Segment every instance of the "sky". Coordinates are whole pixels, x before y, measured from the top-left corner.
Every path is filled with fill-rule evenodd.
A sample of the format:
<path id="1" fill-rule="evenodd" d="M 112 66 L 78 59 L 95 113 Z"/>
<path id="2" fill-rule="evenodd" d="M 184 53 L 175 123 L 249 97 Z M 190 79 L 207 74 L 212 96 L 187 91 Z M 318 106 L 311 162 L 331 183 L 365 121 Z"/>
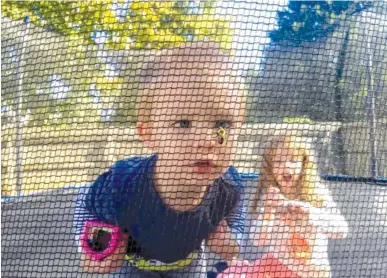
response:
<path id="1" fill-rule="evenodd" d="M 238 58 L 239 69 L 245 70 L 252 67 L 257 68 L 260 62 L 264 45 L 269 42 L 267 32 L 276 28 L 277 24 L 277 11 L 284 9 L 288 5 L 288 0 L 279 0 L 275 1 L 265 0 L 256 1 L 252 0 L 224 0 L 219 3 L 217 11 L 218 14 L 227 15 L 231 15 L 236 19 L 232 21 L 231 26 L 234 30 L 233 46 L 236 50 L 236 55 Z"/>

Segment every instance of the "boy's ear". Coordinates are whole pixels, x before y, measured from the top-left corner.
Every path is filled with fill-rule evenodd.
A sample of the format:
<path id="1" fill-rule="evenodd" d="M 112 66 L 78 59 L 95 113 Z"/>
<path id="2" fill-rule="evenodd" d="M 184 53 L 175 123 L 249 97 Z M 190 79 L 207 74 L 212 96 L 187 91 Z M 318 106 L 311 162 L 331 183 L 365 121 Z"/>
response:
<path id="1" fill-rule="evenodd" d="M 154 143 L 152 139 L 152 133 L 151 124 L 146 122 L 138 122 L 137 121 L 136 126 L 137 133 L 142 141 L 146 147 L 151 148 L 155 147 L 154 146 Z"/>

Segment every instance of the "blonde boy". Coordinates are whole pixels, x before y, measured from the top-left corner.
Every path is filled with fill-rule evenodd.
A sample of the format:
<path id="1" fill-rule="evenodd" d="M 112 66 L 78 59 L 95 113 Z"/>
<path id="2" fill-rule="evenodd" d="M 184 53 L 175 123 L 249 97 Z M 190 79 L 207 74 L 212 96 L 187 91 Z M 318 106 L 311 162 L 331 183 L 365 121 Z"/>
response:
<path id="1" fill-rule="evenodd" d="M 227 260 L 239 254 L 238 243 L 231 237 L 232 217 L 240 217 L 241 192 L 243 185 L 235 168 L 231 166 L 235 154 L 237 137 L 244 117 L 245 105 L 244 91 L 233 68 L 231 57 L 213 42 L 188 43 L 180 47 L 166 50 L 145 64 L 140 80 L 141 102 L 138 116 L 137 131 L 142 143 L 155 154 L 149 157 L 136 157 L 117 162 L 110 170 L 99 177 L 90 187 L 81 191 L 78 198 L 75 219 L 76 233 L 84 240 L 81 263 L 86 271 L 108 273 L 118 270 L 111 277 L 205 277 L 202 243 Z M 87 229 L 91 220 L 119 227 L 118 245 L 102 257 L 98 253 L 105 239 L 106 248 L 112 240 L 105 236 L 93 237 L 92 229 Z M 89 251 L 98 242 L 99 249 Z"/>

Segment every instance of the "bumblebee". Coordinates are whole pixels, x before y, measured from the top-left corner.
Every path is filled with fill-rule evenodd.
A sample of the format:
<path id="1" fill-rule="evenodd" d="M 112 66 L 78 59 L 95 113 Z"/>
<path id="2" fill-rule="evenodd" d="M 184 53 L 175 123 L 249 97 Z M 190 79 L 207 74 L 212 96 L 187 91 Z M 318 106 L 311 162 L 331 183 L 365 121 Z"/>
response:
<path id="1" fill-rule="evenodd" d="M 227 133 L 225 129 L 221 127 L 220 127 L 218 131 L 217 130 L 217 135 L 218 143 L 222 145 L 222 144 L 226 143 L 226 137 Z"/>

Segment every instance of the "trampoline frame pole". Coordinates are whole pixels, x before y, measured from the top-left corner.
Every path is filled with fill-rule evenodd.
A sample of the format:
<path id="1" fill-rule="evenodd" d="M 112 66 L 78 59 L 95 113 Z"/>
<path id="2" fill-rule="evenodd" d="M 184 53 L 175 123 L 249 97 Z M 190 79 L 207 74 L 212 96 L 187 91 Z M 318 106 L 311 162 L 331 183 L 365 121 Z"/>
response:
<path id="1" fill-rule="evenodd" d="M 375 179 L 378 177 L 378 170 L 377 151 L 378 147 L 377 146 L 376 134 L 377 126 L 377 120 L 375 98 L 375 94 L 373 81 L 372 70 L 373 65 L 371 49 L 371 44 L 370 39 L 367 35 L 367 53 L 366 74 L 367 96 L 366 106 L 367 120 L 369 128 L 370 142 L 370 150 L 371 154 L 370 163 L 370 172 L 372 178 Z"/>
<path id="2" fill-rule="evenodd" d="M 22 174 L 23 169 L 22 165 L 23 161 L 23 141 L 22 143 L 23 135 L 23 121 L 22 117 L 23 101 L 23 87 L 25 63 L 24 54 L 25 56 L 25 44 L 27 39 L 28 33 L 28 24 L 29 18 L 25 16 L 23 26 L 24 30 L 23 35 L 21 49 L 21 53 L 19 59 L 19 65 L 17 69 L 18 83 L 18 88 L 16 97 L 17 101 L 16 118 L 16 140 L 15 144 L 16 160 L 16 190 L 17 196 L 22 195 L 22 188 L 23 178 Z"/>

